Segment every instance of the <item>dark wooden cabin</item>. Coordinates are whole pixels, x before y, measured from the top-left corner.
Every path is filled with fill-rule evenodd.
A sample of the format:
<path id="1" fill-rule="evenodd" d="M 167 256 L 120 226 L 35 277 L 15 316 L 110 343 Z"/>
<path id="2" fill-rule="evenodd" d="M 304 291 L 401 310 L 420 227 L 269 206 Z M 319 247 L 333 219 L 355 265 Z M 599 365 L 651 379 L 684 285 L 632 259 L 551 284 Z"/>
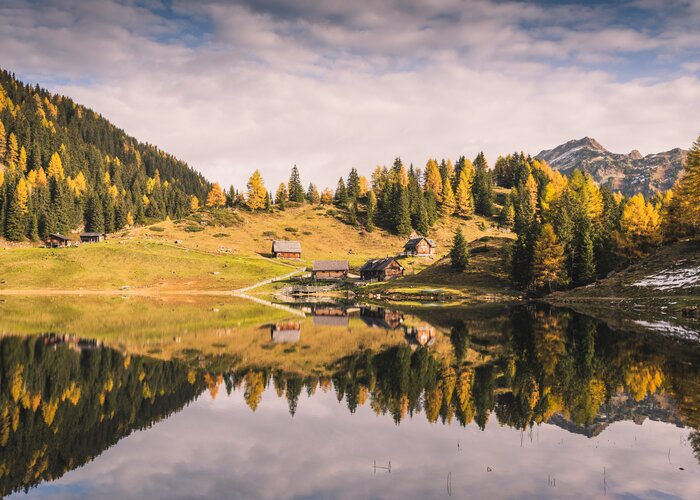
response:
<path id="1" fill-rule="evenodd" d="M 380 307 L 376 308 L 371 306 L 364 306 L 360 308 L 360 317 L 364 323 L 373 328 L 382 328 L 388 330 L 393 330 L 399 328 L 403 322 L 403 315 L 401 312 L 387 309 Z"/>
<path id="2" fill-rule="evenodd" d="M 96 243 L 104 241 L 106 239 L 106 235 L 104 233 L 92 232 L 85 232 L 80 235 L 80 239 L 81 243 Z"/>
<path id="3" fill-rule="evenodd" d="M 427 256 L 434 255 L 436 250 L 436 245 L 434 240 L 420 236 L 408 240 L 404 247 L 403 255 L 420 256 Z"/>
<path id="4" fill-rule="evenodd" d="M 388 257 L 384 259 L 372 259 L 367 261 L 360 270 L 361 279 L 368 281 L 372 280 L 381 281 L 403 276 L 404 272 L 403 266 L 393 257 Z"/>
<path id="5" fill-rule="evenodd" d="M 55 248 L 68 247 L 70 243 L 70 239 L 67 237 L 57 233 L 52 233 L 47 237 L 46 241 L 46 245 L 50 248 Z"/>
<path id="6" fill-rule="evenodd" d="M 339 280 L 347 277 L 349 269 L 349 264 L 347 260 L 318 260 L 313 262 L 312 273 L 312 278 L 315 280 Z"/>
<path id="7" fill-rule="evenodd" d="M 301 259 L 301 246 L 300 242 L 296 241 L 279 240 L 275 240 L 272 244 L 272 253 L 276 258 Z"/>

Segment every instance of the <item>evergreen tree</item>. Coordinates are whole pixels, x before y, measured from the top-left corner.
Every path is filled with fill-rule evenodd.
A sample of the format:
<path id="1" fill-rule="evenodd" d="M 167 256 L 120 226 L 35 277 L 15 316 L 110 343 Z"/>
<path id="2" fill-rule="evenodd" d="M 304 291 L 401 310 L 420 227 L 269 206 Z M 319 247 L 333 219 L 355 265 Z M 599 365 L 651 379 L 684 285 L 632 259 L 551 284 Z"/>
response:
<path id="1" fill-rule="evenodd" d="M 360 179 L 357 170 L 354 168 L 352 168 L 348 176 L 347 185 L 347 195 L 349 199 L 358 199 L 361 193 L 360 186 Z"/>
<path id="2" fill-rule="evenodd" d="M 307 192 L 306 198 L 309 203 L 314 205 L 318 205 L 320 203 L 321 199 L 318 189 L 316 185 L 310 182 Z"/>
<path id="3" fill-rule="evenodd" d="M 586 220 L 581 222 L 582 227 L 577 232 L 575 243 L 576 249 L 573 262 L 572 283 L 575 286 L 582 286 L 590 283 L 595 279 L 596 273 L 596 268 L 593 245 L 591 237 L 590 223 Z"/>
<path id="4" fill-rule="evenodd" d="M 450 260 L 452 269 L 458 272 L 464 271 L 468 265 L 469 257 L 468 249 L 466 240 L 460 228 L 458 228 L 455 232 L 452 246 L 450 252 Z"/>
<path id="5" fill-rule="evenodd" d="M 346 207 L 348 202 L 348 196 L 346 188 L 345 183 L 342 177 L 341 177 L 338 182 L 337 186 L 333 200 L 334 204 L 340 207 Z"/>
<path id="6" fill-rule="evenodd" d="M 684 174 L 680 181 L 677 194 L 679 210 L 677 211 L 681 227 L 685 228 L 687 233 L 694 234 L 700 233 L 700 137 L 698 137 L 689 152 L 684 168 Z"/>
<path id="7" fill-rule="evenodd" d="M 305 197 L 304 190 L 301 182 L 299 173 L 298 169 L 295 164 L 292 169 L 289 181 L 288 190 L 288 195 L 289 201 L 300 203 L 304 203 Z"/>
<path id="8" fill-rule="evenodd" d="M 10 201 L 5 223 L 5 229 L 4 233 L 6 238 L 11 241 L 23 241 L 25 234 L 25 217 L 27 213 L 27 201 L 26 182 L 21 178 L 14 190 L 14 194 Z"/>
<path id="9" fill-rule="evenodd" d="M 407 188 L 399 184 L 394 188 L 394 198 L 393 208 L 394 218 L 394 229 L 397 234 L 401 236 L 409 236 L 412 230 L 409 206 Z"/>
<path id="10" fill-rule="evenodd" d="M 275 203 L 280 210 L 285 210 L 287 201 L 288 195 L 287 189 L 284 183 L 280 183 L 276 192 L 275 199 Z"/>
<path id="11" fill-rule="evenodd" d="M 507 196 L 505 202 L 499 215 L 499 227 L 504 228 L 512 228 L 514 223 L 515 217 L 515 212 L 512 201 L 510 196 Z"/>
<path id="12" fill-rule="evenodd" d="M 96 194 L 91 194 L 88 199 L 85 210 L 85 229 L 89 232 L 105 232 L 105 224 L 103 208 L 99 198 Z"/>
<path id="13" fill-rule="evenodd" d="M 377 206 L 377 199 L 374 191 L 369 191 L 367 202 L 366 218 L 365 223 L 365 228 L 370 232 L 374 230 L 375 226 L 375 222 L 374 220 L 376 212 Z"/>
<path id="14" fill-rule="evenodd" d="M 475 176 L 473 187 L 473 193 L 476 213 L 488 217 L 492 216 L 493 210 L 494 196 L 492 175 L 489 169 L 483 152 L 480 152 L 474 160 Z"/>

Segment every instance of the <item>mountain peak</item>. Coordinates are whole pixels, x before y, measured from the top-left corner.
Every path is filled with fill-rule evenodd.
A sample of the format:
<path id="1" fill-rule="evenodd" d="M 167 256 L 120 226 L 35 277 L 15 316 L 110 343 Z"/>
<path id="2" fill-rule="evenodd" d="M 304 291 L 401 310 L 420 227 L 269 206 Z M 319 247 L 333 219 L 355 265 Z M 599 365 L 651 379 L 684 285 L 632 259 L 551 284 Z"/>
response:
<path id="1" fill-rule="evenodd" d="M 628 156 L 632 159 L 635 160 L 639 160 L 643 158 L 640 152 L 636 149 L 635 149 L 631 151 Z"/>
<path id="2" fill-rule="evenodd" d="M 591 149 L 599 151 L 607 151 L 598 141 L 593 138 L 587 136 L 579 140 L 569 141 L 570 143 L 574 143 L 575 146 L 582 146 Z"/>

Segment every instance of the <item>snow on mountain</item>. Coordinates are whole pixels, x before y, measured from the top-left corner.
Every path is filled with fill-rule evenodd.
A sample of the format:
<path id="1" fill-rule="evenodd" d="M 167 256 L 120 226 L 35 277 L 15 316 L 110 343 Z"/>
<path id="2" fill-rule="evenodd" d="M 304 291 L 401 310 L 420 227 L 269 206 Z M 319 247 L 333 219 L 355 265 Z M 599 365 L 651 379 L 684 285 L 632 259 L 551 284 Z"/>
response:
<path id="1" fill-rule="evenodd" d="M 542 151 L 535 157 L 544 160 L 553 168 L 567 174 L 578 168 L 587 172 L 600 184 L 628 195 L 633 195 L 640 191 L 647 195 L 671 188 L 678 177 L 687 156 L 687 151 L 679 148 L 664 152 L 642 156 L 636 148 L 628 154 L 614 153 L 609 151 L 593 138 L 585 137 L 578 140 L 573 140 L 549 150 Z"/>

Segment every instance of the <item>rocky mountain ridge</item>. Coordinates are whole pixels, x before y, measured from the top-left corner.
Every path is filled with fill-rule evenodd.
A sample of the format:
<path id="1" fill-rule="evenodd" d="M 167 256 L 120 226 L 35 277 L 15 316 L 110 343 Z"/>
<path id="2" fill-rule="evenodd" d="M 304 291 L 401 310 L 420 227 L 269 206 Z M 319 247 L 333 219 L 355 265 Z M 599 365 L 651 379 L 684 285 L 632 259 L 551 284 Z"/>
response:
<path id="1" fill-rule="evenodd" d="M 589 173 L 599 185 L 608 187 L 627 195 L 631 195 L 641 192 L 648 196 L 658 191 L 662 192 L 671 188 L 680 174 L 688 152 L 680 148 L 675 148 L 669 151 L 642 156 L 636 149 L 627 154 L 610 152 L 594 139 L 588 136 L 578 140 L 573 140 L 549 150 L 544 150 L 536 155 L 537 159 L 545 160 L 551 167 L 569 175 L 574 169 L 579 168 Z"/>

